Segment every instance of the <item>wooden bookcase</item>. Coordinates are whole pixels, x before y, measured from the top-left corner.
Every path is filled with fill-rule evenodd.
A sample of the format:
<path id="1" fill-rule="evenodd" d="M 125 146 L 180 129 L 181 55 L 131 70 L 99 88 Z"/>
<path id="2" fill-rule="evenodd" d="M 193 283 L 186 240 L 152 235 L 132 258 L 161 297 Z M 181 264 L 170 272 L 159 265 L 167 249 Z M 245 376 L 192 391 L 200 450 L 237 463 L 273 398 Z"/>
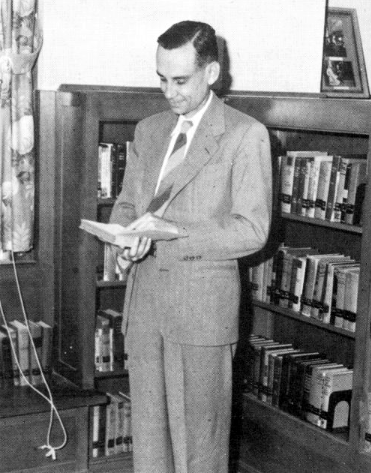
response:
<path id="1" fill-rule="evenodd" d="M 364 206 L 364 228 L 285 214 L 277 215 L 271 239 L 276 242 L 283 242 L 295 246 L 309 246 L 318 248 L 323 252 L 341 252 L 359 260 L 362 264 L 358 305 L 356 334 L 302 316 L 287 309 L 254 301 L 251 307 L 253 318 L 250 330 L 262 333 L 283 343 L 290 342 L 303 349 L 320 351 L 336 362 L 354 367 L 354 378 L 349 435 L 333 435 L 266 404 L 247 394 L 242 396 L 243 436 L 240 452 L 240 469 L 244 464 L 247 471 L 286 473 L 304 472 L 343 473 L 370 471 L 371 457 L 364 452 L 363 438 L 366 419 L 361 420 L 364 414 L 369 390 L 370 316 L 369 296 L 370 292 L 370 224 L 367 217 L 371 211 L 370 190 L 368 186 Z M 367 100 L 328 99 L 319 97 L 277 96 L 248 96 L 236 94 L 227 99 L 229 104 L 257 118 L 269 128 L 271 134 L 273 163 L 275 169 L 277 157 L 287 150 L 326 150 L 331 154 L 362 153 L 370 157 L 371 102 Z M 241 273 L 244 279 L 246 269 Z"/>
<path id="2" fill-rule="evenodd" d="M 97 201 L 97 155 L 99 141 L 131 141 L 135 122 L 167 108 L 166 101 L 158 89 L 140 89 L 82 86 L 63 86 L 56 92 L 38 92 L 42 145 L 41 154 L 47 152 L 53 162 L 54 192 L 49 201 L 54 210 L 54 305 L 56 330 L 59 335 L 55 368 L 62 375 L 84 389 L 104 390 L 127 382 L 127 374 L 122 372 L 97 375 L 94 365 L 94 331 L 97 308 L 112 306 L 120 308 L 125 288 L 121 283 L 97 284 L 96 269 L 99 252 L 98 243 L 89 235 L 78 229 L 80 218 L 94 219 L 103 214 L 108 215 L 110 203 Z M 328 249 L 346 252 L 362 261 L 356 333 L 352 334 L 311 320 L 305 320 L 285 309 L 261 303 L 243 304 L 241 316 L 241 343 L 249 330 L 259 331 L 285 342 L 292 342 L 303 348 L 319 349 L 338 361 L 354 366 L 354 380 L 350 432 L 348 436 L 337 437 L 244 394 L 236 398 L 235 428 L 233 438 L 233 453 L 237 466 L 233 472 L 292 473 L 302 472 L 341 473 L 371 470 L 371 455 L 365 453 L 363 443 L 365 424 L 364 414 L 369 390 L 370 364 L 370 300 L 371 222 L 365 217 L 362 229 L 286 215 L 279 219 L 272 238 Z M 257 118 L 267 126 L 271 134 L 273 161 L 287 149 L 326 149 L 331 153 L 368 153 L 371 127 L 371 101 L 364 99 L 331 99 L 309 96 L 234 93 L 224 97 L 228 104 Z M 121 454 L 119 458 L 109 459 L 108 472 L 122 465 L 130 472 L 130 458 Z M 368 187 L 363 210 L 366 217 L 371 212 L 371 194 Z M 100 462 L 90 461 L 90 471 L 98 471 Z M 246 268 L 242 262 L 241 271 L 243 283 Z M 47 137 L 52 137 L 53 147 Z"/>

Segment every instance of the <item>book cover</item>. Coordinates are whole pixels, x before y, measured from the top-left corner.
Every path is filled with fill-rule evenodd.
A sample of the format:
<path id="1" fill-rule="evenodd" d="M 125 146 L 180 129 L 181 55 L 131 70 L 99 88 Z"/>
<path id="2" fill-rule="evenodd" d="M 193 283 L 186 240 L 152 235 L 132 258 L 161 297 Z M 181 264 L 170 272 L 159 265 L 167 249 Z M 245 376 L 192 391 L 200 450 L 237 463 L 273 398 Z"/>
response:
<path id="1" fill-rule="evenodd" d="M 114 175 L 115 187 L 115 191 L 114 196 L 117 197 L 120 193 L 122 189 L 124 176 L 125 174 L 127 159 L 129 152 L 130 142 L 126 142 L 123 144 L 119 143 L 116 147 L 116 170 Z"/>
<path id="2" fill-rule="evenodd" d="M 335 255 L 327 258 L 321 258 L 318 262 L 313 293 L 311 313 L 311 317 L 322 321 L 323 317 L 322 316 L 324 308 L 324 300 L 323 300 L 326 275 L 328 264 L 332 262 L 345 262 L 350 260 L 350 256 L 339 255 Z"/>
<path id="3" fill-rule="evenodd" d="M 335 267 L 350 267 L 358 264 L 351 258 L 348 262 L 328 262 L 326 272 L 326 277 L 323 292 L 323 299 L 322 312 L 320 315 L 322 322 L 327 323 L 333 323 L 332 316 L 332 303 L 334 299 L 333 295 L 334 293 L 334 271 Z"/>
<path id="4" fill-rule="evenodd" d="M 337 197 L 338 187 L 340 179 L 341 157 L 340 155 L 334 155 L 333 157 L 331 170 L 330 175 L 330 179 L 326 209 L 325 214 L 325 219 L 330 221 L 334 221 L 334 215 Z"/>
<path id="5" fill-rule="evenodd" d="M 292 268 L 290 284 L 290 295 L 288 307 L 292 310 L 296 312 L 301 312 L 301 302 L 304 284 L 305 272 L 306 274 L 307 255 L 303 256 L 294 256 L 292 264 Z"/>
<path id="6" fill-rule="evenodd" d="M 359 285 L 360 265 L 346 272 L 345 287 L 344 309 L 343 324 L 343 328 L 348 331 L 355 332 L 356 324 L 357 306 Z"/>
<path id="7" fill-rule="evenodd" d="M 113 332 L 113 345 L 112 350 L 113 356 L 114 368 L 123 369 L 124 365 L 124 336 L 122 332 L 122 322 L 123 318 L 122 313 L 112 309 L 98 310 L 98 315 L 99 315 L 108 319 Z"/>
<path id="8" fill-rule="evenodd" d="M 12 325 L 17 332 L 17 347 L 18 349 L 17 354 L 20 367 L 22 371 L 23 375 L 20 372 L 20 386 L 24 386 L 27 385 L 27 381 L 30 382 L 30 378 L 29 347 L 29 335 L 27 327 L 25 324 L 17 320 L 13 320 L 9 325 Z"/>
<path id="9" fill-rule="evenodd" d="M 320 170 L 321 162 L 325 160 L 331 161 L 331 156 L 322 155 L 314 156 L 312 163 L 311 161 L 309 180 L 308 187 L 308 204 L 307 209 L 306 216 L 310 218 L 314 218 L 315 214 L 315 207 L 317 195 Z"/>
<path id="10" fill-rule="evenodd" d="M 37 323 L 31 320 L 28 322 L 33 344 L 30 342 L 29 349 L 30 373 L 31 384 L 36 386 L 42 384 L 42 378 L 40 369 L 42 357 L 42 330 L 41 326 Z"/>
<path id="11" fill-rule="evenodd" d="M 296 211 L 296 214 L 306 216 L 308 206 L 309 206 L 308 196 L 309 186 L 310 173 L 311 163 L 313 161 L 313 157 L 304 157 L 306 158 L 301 158 L 300 169 L 298 192 Z"/>
<path id="12" fill-rule="evenodd" d="M 114 454 L 120 453 L 124 451 L 123 444 L 123 439 L 124 407 L 124 401 L 122 397 L 117 394 L 107 392 L 107 396 L 110 398 L 110 402 L 113 406 L 115 420 L 114 421 Z"/>
<path id="13" fill-rule="evenodd" d="M 332 156 L 330 161 L 326 160 L 321 162 L 319 176 L 317 192 L 315 207 L 314 217 L 320 219 L 324 220 L 325 218 L 326 208 L 327 204 L 329 187 L 330 183 L 330 179 L 332 164 Z"/>
<path id="14" fill-rule="evenodd" d="M 255 300 L 262 301 L 263 299 L 263 290 L 264 280 L 263 282 L 264 274 L 264 266 L 263 262 L 251 267 L 251 280 L 252 298 Z"/>
<path id="15" fill-rule="evenodd" d="M 105 455 L 108 456 L 115 454 L 115 450 L 116 428 L 116 414 L 115 403 L 110 400 L 106 405 L 106 417 L 105 428 L 106 426 L 105 435 Z"/>
<path id="16" fill-rule="evenodd" d="M 105 431 L 106 429 L 105 424 L 106 420 L 105 405 L 97 405 L 92 407 L 92 458 L 103 457 L 105 454 Z"/>
<path id="17" fill-rule="evenodd" d="M 113 170 L 115 158 L 115 145 L 112 143 L 100 143 L 98 147 L 98 198 L 106 199 L 113 197 L 112 192 L 113 187 L 114 189 L 113 180 L 113 176 L 114 170 Z"/>
<path id="18" fill-rule="evenodd" d="M 335 363 L 324 365 L 316 365 L 312 367 L 311 382 L 309 392 L 308 401 L 306 404 L 306 408 L 305 419 L 314 425 L 319 426 L 319 417 L 321 409 L 322 396 L 323 386 L 323 381 L 326 374 L 329 370 L 336 370 L 341 372 L 347 369 L 341 364 Z"/>
<path id="19" fill-rule="evenodd" d="M 367 173 L 367 161 L 361 162 L 353 162 L 351 167 L 349 185 L 345 216 L 345 223 L 350 224 L 354 224 L 354 216 L 356 200 L 357 192 L 360 185 L 366 183 Z"/>
<path id="20" fill-rule="evenodd" d="M 295 159 L 294 170 L 293 182 L 292 187 L 292 191 L 291 204 L 290 213 L 297 213 L 298 206 L 299 204 L 298 200 L 299 196 L 299 190 L 301 175 L 301 171 L 302 163 L 304 158 L 299 157 Z"/>
<path id="21" fill-rule="evenodd" d="M 318 357 L 310 360 L 298 360 L 297 367 L 295 385 L 293 392 L 292 406 L 293 414 L 301 418 L 305 418 L 304 413 L 305 412 L 304 405 L 304 394 L 307 381 L 307 375 L 309 368 L 312 366 L 331 362 L 324 356 L 320 355 Z"/>
<path id="22" fill-rule="evenodd" d="M 262 396 L 261 400 L 271 405 L 273 401 L 273 389 L 275 370 L 274 372 L 275 366 L 275 362 L 277 357 L 286 353 L 292 353 L 297 351 L 295 348 L 291 347 L 289 348 L 284 348 L 280 350 L 274 351 L 268 353 L 268 364 L 267 379 L 266 383 L 262 388 Z"/>
<path id="23" fill-rule="evenodd" d="M 335 254 L 318 254 L 316 255 L 308 255 L 307 257 L 306 272 L 304 282 L 302 303 L 302 307 L 301 312 L 304 316 L 309 317 L 311 316 L 311 310 L 313 301 L 313 297 L 317 272 L 318 264 L 321 259 L 331 257 Z"/>
<path id="24" fill-rule="evenodd" d="M 123 452 L 132 452 L 133 450 L 132 424 L 131 419 L 131 401 L 130 396 L 120 391 L 119 390 L 119 394 L 123 399 L 124 403 L 123 410 L 123 445 L 124 443 Z"/>
<path id="25" fill-rule="evenodd" d="M 43 321 L 38 321 L 37 324 L 41 327 L 42 333 L 42 337 L 41 360 L 41 365 L 45 376 L 48 377 L 51 375 L 52 369 L 52 363 L 53 341 L 53 329 L 50 325 Z"/>
<path id="26" fill-rule="evenodd" d="M 279 398 L 279 407 L 283 410 L 287 411 L 288 407 L 288 398 L 290 385 L 291 381 L 292 371 L 291 371 L 293 366 L 296 361 L 317 358 L 320 354 L 316 351 L 308 352 L 310 351 L 301 351 L 297 353 L 289 353 L 283 355 L 281 373 L 281 378 Z"/>
<path id="27" fill-rule="evenodd" d="M 298 357 L 291 359 L 289 365 L 289 377 L 287 386 L 286 390 L 285 409 L 288 412 L 294 415 L 300 415 L 299 405 L 301 392 L 304 386 L 304 379 L 301 364 L 311 362 L 317 361 L 319 359 L 324 358 L 323 354 L 315 352 L 315 353 L 310 355 L 310 356 Z"/>
<path id="28" fill-rule="evenodd" d="M 284 155 L 281 159 L 281 171 L 280 188 L 279 199 L 281 203 L 281 211 L 284 213 L 291 213 L 292 198 L 293 190 L 294 177 L 295 163 L 295 157 Z"/>
<path id="29" fill-rule="evenodd" d="M 0 327 L 0 371 L 2 375 L 0 381 L 2 387 L 9 387 L 13 385 L 13 373 L 12 354 L 9 336 L 6 330 L 4 332 L 3 327 Z"/>
<path id="30" fill-rule="evenodd" d="M 281 350 L 292 349 L 292 344 L 288 343 L 289 344 L 282 344 L 278 343 L 277 345 L 271 346 L 261 346 L 260 361 L 259 379 L 258 392 L 258 399 L 259 399 L 265 402 L 267 401 L 268 374 L 269 366 L 269 353 L 283 351 Z"/>
<path id="31" fill-rule="evenodd" d="M 10 354 L 12 369 L 12 374 L 11 378 L 14 386 L 20 386 L 20 374 L 18 366 L 16 360 L 16 356 L 18 360 L 18 344 L 17 331 L 9 322 L 8 326 L 8 330 L 5 325 L 5 324 L 1 326 L 5 333 L 8 333 L 9 341 Z"/>
<path id="32" fill-rule="evenodd" d="M 353 271 L 355 267 L 350 265 L 348 266 L 336 266 L 334 269 L 333 285 L 332 300 L 332 313 L 331 315 L 333 324 L 339 328 L 343 328 L 344 322 L 345 309 L 346 287 L 346 276 L 349 271 Z"/>
<path id="33" fill-rule="evenodd" d="M 252 360 L 253 366 L 253 378 L 252 383 L 253 387 L 252 392 L 255 396 L 258 396 L 259 390 L 260 377 L 261 355 L 261 350 L 263 346 L 278 346 L 279 342 L 268 339 L 263 341 L 251 344 L 253 352 L 253 356 Z"/>
<path id="34" fill-rule="evenodd" d="M 95 331 L 97 347 L 97 353 L 96 357 L 98 360 L 98 371 L 105 372 L 109 372 L 111 367 L 111 363 L 110 332 L 110 323 L 109 319 L 98 314 L 96 318 L 96 326 Z"/>
<path id="35" fill-rule="evenodd" d="M 82 219 L 79 228 L 95 236 L 105 242 L 118 245 L 122 247 L 125 246 L 130 247 L 133 243 L 136 237 L 146 236 L 155 240 L 168 240 L 183 237 L 183 235 L 179 235 L 178 232 L 158 230 L 129 230 L 119 224 L 98 222 L 90 220 Z"/>
<path id="36" fill-rule="evenodd" d="M 349 427 L 350 402 L 353 380 L 353 370 L 346 369 L 346 371 L 342 372 L 330 370 L 324 374 L 321 403 L 318 426 L 324 429 L 334 431 L 342 431 Z M 336 398 L 336 405 L 331 409 L 331 398 L 334 402 Z M 333 414 L 330 418 L 330 416 L 332 410 Z M 338 395 L 335 397 L 335 392 Z"/>
<path id="37" fill-rule="evenodd" d="M 268 338 L 262 336 L 251 334 L 248 339 L 246 347 L 246 351 L 244 359 L 243 378 L 243 388 L 244 392 L 248 393 L 253 391 L 254 369 L 254 352 L 253 345 L 257 343 L 264 342 Z M 270 340 L 271 342 L 274 340 Z"/>

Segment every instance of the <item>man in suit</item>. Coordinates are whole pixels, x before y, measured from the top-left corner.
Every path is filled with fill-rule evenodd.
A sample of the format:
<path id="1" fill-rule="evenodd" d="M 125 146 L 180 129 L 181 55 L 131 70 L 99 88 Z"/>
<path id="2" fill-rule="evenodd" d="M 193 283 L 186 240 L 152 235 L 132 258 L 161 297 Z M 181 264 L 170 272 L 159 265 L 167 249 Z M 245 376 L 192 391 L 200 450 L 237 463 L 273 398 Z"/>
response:
<path id="1" fill-rule="evenodd" d="M 237 259 L 262 249 L 267 239 L 271 215 L 271 166 L 269 137 L 266 128 L 256 120 L 224 104 L 210 89 L 217 79 L 220 71 L 215 33 L 212 27 L 203 23 L 186 21 L 174 25 L 159 37 L 156 60 L 157 70 L 163 92 L 170 105 L 170 110 L 145 119 L 137 125 L 122 190 L 112 211 L 111 221 L 140 230 L 160 229 L 174 231 L 177 235 L 171 240 L 157 241 L 154 250 L 148 237 L 138 238 L 132 247 L 119 249 L 119 261 L 131 263 L 125 300 L 123 329 L 126 335 L 129 364 L 135 473 L 228 473 L 228 451 L 231 411 L 231 378 L 232 360 L 238 336 L 238 319 L 240 295 L 240 283 Z M 173 157 L 172 150 L 183 121 L 191 121 L 186 132 L 185 156 L 168 175 L 166 170 Z"/>

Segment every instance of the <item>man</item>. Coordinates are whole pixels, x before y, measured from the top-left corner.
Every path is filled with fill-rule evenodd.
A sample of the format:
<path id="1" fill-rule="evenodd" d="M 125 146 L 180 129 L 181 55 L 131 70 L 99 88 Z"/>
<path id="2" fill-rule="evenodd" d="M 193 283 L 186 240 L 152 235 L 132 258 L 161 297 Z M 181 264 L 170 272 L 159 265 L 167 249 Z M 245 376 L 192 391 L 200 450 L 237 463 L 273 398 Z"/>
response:
<path id="1" fill-rule="evenodd" d="M 135 473 L 227 473 L 231 406 L 231 375 L 232 359 L 238 336 L 238 320 L 240 285 L 237 258 L 256 252 L 264 246 L 269 231 L 271 207 L 271 170 L 269 137 L 266 128 L 254 119 L 224 104 L 210 89 L 217 79 L 220 71 L 215 33 L 212 27 L 203 23 L 186 21 L 174 25 L 159 37 L 156 62 L 162 90 L 170 106 L 170 110 L 145 119 L 138 124 L 122 190 L 112 211 L 111 221 L 141 230 L 161 229 L 176 232 L 179 237 L 168 241 L 157 241 L 154 250 L 148 237 L 138 238 L 133 247 L 122 249 L 118 260 L 134 263 L 130 271 L 124 308 L 124 325 L 129 361 Z M 183 121 L 189 121 L 185 156 L 168 175 L 167 168 L 172 159 L 172 149 Z"/>

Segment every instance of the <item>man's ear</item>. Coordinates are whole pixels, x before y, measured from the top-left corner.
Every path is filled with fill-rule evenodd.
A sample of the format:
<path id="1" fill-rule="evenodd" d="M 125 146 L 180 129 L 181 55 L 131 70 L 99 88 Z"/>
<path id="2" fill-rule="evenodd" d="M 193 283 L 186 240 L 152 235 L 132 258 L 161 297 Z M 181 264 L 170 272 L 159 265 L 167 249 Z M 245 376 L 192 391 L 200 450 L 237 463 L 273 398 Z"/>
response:
<path id="1" fill-rule="evenodd" d="M 213 61 L 207 65 L 208 73 L 208 83 L 210 86 L 216 82 L 219 76 L 220 72 L 220 66 L 219 62 L 215 61 Z"/>

